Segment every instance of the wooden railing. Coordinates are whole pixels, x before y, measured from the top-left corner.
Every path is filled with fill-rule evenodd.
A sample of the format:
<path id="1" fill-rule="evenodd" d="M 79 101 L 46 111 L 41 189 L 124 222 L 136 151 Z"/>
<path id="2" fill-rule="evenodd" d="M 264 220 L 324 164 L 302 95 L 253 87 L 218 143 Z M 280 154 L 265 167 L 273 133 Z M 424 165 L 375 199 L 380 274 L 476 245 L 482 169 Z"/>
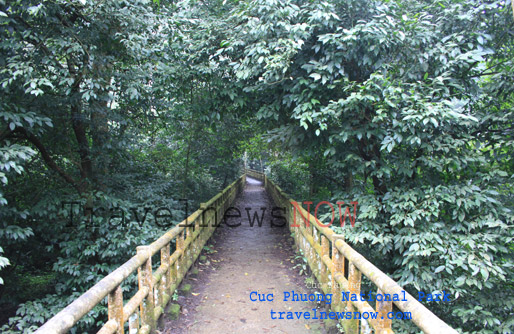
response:
<path id="1" fill-rule="evenodd" d="M 153 332 L 159 318 L 175 290 L 199 255 L 204 245 L 220 222 L 226 209 L 230 206 L 238 194 L 244 187 L 246 180 L 245 174 L 206 203 L 202 203 L 201 207 L 184 221 L 170 230 L 150 245 L 137 247 L 137 254 L 99 282 L 43 325 L 34 333 L 41 334 L 48 334 L 65 333 L 106 297 L 108 302 L 108 320 L 98 332 L 104 334 L 110 333 L 123 334 L 127 321 L 130 333 L 143 334 Z M 122 288 L 122 283 L 137 270 L 138 280 L 138 290 L 124 305 Z M 160 251 L 160 265 L 156 271 L 152 272 L 152 256 Z"/>
<path id="2" fill-rule="evenodd" d="M 324 293 L 331 293 L 335 300 L 331 304 L 332 310 L 336 312 L 378 312 L 377 320 L 365 319 L 378 334 L 389 334 L 394 333 L 392 329 L 392 320 L 388 318 L 388 313 L 393 310 L 393 301 L 376 301 L 375 310 L 367 301 L 342 301 L 341 292 L 344 291 L 359 295 L 361 291 L 361 279 L 363 273 L 376 287 L 377 294 L 405 297 L 406 301 L 394 301 L 398 309 L 411 315 L 414 324 L 426 334 L 456 334 L 457 332 L 435 315 L 394 281 L 346 243 L 343 235 L 338 235 L 330 228 L 321 226 L 316 219 L 298 204 L 287 196 L 283 191 L 262 173 L 252 170 L 247 170 L 246 174 L 251 177 L 263 181 L 267 191 L 272 197 L 276 205 L 285 208 L 288 214 L 288 226 L 294 235 L 295 245 L 304 255 L 312 272 L 318 281 Z M 342 321 L 345 334 L 359 334 L 360 320 L 351 319 Z"/>
<path id="3" fill-rule="evenodd" d="M 245 174 L 253 178 L 261 181 L 264 182 L 264 186 L 266 187 L 266 183 L 265 183 L 267 179 L 263 173 L 261 172 L 250 169 L 246 169 L 245 172 Z"/>

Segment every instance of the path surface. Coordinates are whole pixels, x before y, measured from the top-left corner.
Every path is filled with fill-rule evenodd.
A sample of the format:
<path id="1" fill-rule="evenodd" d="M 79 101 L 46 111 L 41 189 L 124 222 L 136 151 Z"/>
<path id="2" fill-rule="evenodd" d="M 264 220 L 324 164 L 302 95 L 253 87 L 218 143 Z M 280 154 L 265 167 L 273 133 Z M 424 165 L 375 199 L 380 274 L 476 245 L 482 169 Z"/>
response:
<path id="1" fill-rule="evenodd" d="M 199 270 L 199 275 L 189 274 L 184 283 L 192 285 L 192 294 L 186 297 L 179 297 L 178 302 L 181 306 L 181 313 L 178 321 L 165 318 L 162 333 L 172 334 L 203 333 L 326 333 L 321 320 L 286 320 L 271 320 L 271 311 L 313 312 L 316 302 L 284 301 L 284 291 L 309 294 L 313 292 L 305 287 L 305 276 L 300 276 L 298 268 L 293 268 L 294 253 L 292 249 L 293 242 L 286 227 L 272 227 L 270 222 L 272 203 L 261 182 L 248 178 L 246 188 L 233 205 L 241 211 L 241 218 L 231 218 L 228 223 L 233 225 L 241 222 L 241 226 L 233 228 L 221 225 L 207 244 L 211 251 L 202 252 L 208 259 L 196 265 Z M 249 208 L 251 218 L 256 211 L 261 216 L 263 207 L 265 211 L 262 227 L 250 226 L 245 208 Z M 249 299 L 252 291 L 274 295 L 274 302 L 254 302 Z M 234 209 L 231 213 L 236 214 Z"/>

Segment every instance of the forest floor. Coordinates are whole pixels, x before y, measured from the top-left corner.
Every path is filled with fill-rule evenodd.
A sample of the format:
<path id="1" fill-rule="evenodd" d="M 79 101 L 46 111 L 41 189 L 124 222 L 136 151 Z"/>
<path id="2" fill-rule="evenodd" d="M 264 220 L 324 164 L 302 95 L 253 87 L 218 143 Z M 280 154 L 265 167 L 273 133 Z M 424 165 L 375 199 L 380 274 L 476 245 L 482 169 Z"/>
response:
<path id="1" fill-rule="evenodd" d="M 271 310 L 278 312 L 312 312 L 318 306 L 315 302 L 291 301 L 284 301 L 284 292 L 313 293 L 305 284 L 306 277 L 299 274 L 291 237 L 287 227 L 271 227 L 271 217 L 272 201 L 259 181 L 247 177 L 247 183 L 244 191 L 236 200 L 233 206 L 241 211 L 241 218 L 230 218 L 228 224 L 234 225 L 240 222 L 240 227 L 229 227 L 223 224 L 218 227 L 202 253 L 207 258 L 195 264 L 198 271 L 197 275 L 189 273 L 182 284 L 192 285 L 191 293 L 185 296 L 180 296 L 176 302 L 182 307 L 178 320 L 171 320 L 167 314 L 164 318 L 160 332 L 168 334 L 210 333 L 327 333 L 321 320 L 271 319 Z M 262 294 L 273 294 L 275 300 L 262 302 L 249 300 L 252 290 Z M 256 222 L 252 228 L 249 222 L 247 210 L 252 218 L 256 212 L 261 218 L 262 208 L 266 208 L 261 228 Z M 232 210 L 229 214 L 237 214 L 237 210 Z"/>

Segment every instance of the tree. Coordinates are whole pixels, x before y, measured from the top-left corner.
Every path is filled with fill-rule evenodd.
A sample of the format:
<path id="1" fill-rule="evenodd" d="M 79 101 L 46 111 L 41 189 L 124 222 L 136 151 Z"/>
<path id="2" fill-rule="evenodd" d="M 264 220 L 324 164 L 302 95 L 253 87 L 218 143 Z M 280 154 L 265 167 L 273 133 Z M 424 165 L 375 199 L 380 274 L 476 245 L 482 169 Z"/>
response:
<path id="1" fill-rule="evenodd" d="M 1 141 L 3 190 L 0 230 L 1 249 L 0 268 L 12 263 L 1 275 L 7 279 L 0 292 L 2 307 L 9 316 L 18 309 L 2 331 L 31 331 L 105 275 L 131 256 L 126 250 L 153 240 L 171 225 L 181 222 L 187 210 L 180 197 L 188 197 L 190 208 L 209 198 L 237 175 L 238 162 L 233 160 L 229 143 L 240 134 L 232 125 L 239 119 L 226 111 L 237 111 L 243 103 L 236 93 L 237 89 L 222 73 L 226 70 L 210 60 L 211 49 L 218 47 L 222 29 L 214 25 L 221 5 L 196 7 L 186 1 L 178 3 L 143 1 L 53 1 L 13 1 L 0 3 L 1 65 L 0 78 L 2 113 Z M 30 300 L 15 297 L 19 282 L 13 283 L 21 273 L 32 278 L 44 273 L 50 277 L 45 287 Z M 105 306 L 99 306 L 78 325 L 79 332 L 93 327 L 106 312 Z M 173 218 L 166 224 L 157 225 L 154 213 L 158 207 L 168 208 Z"/>

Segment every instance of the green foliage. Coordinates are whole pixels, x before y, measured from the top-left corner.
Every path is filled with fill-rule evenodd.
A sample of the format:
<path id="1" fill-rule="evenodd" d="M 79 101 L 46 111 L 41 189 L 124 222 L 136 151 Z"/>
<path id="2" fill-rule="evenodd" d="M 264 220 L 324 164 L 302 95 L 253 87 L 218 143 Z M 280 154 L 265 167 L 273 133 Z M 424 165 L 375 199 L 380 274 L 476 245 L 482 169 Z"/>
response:
<path id="1" fill-rule="evenodd" d="M 10 263 L 8 259 L 4 257 L 0 256 L 0 269 L 1 269 L 9 265 Z M 2 278 L 0 276 L 0 284 L 4 284 L 4 282 Z M 3 250 L 0 246 L 0 253 L 3 253 Z"/>
<path id="2" fill-rule="evenodd" d="M 220 9 L 186 2 L 174 3 L 162 1 L 53 1 L 0 1 L 0 162 L 0 178 L 2 182 L 0 216 L 1 274 L 8 286 L 0 301 L 4 305 L 18 310 L 2 328 L 3 332 L 30 332 L 134 254 L 136 246 L 149 243 L 186 216 L 186 200 L 188 214 L 231 182 L 239 172 L 239 161 L 232 157 L 242 130 L 238 126 L 246 116 L 241 112 L 244 101 L 232 81 L 223 73 L 227 70 L 208 57 L 219 47 L 224 22 L 217 20 Z M 33 294 L 15 296 L 14 289 L 20 268 L 28 275 L 36 275 L 40 272 L 55 274 L 55 283 L 49 292 L 44 284 L 33 284 Z M 74 332 L 93 331 L 106 317 L 105 305 L 99 305 L 78 324 Z M 158 207 L 168 208 L 172 217 L 165 223 L 157 224 L 155 214 Z M 126 289 L 129 296 L 135 285 L 129 284 Z M 63 202 L 78 202 L 73 207 Z"/>
<path id="3" fill-rule="evenodd" d="M 309 181 L 308 166 L 300 160 L 296 159 L 289 155 L 282 154 L 279 158 L 273 160 L 269 163 L 268 167 L 270 171 L 268 176 L 275 182 L 281 186 L 283 190 L 293 198 L 299 200 L 307 197 L 309 193 Z"/>
<path id="4" fill-rule="evenodd" d="M 171 298 L 173 301 L 177 301 L 179 297 L 178 291 L 176 290 L 175 290 Z"/>
<path id="5" fill-rule="evenodd" d="M 211 245 L 207 245 L 209 246 L 204 246 L 203 248 L 204 252 L 208 253 L 206 254 L 211 254 L 215 252 L 216 251 L 212 248 L 215 246 Z"/>
<path id="6" fill-rule="evenodd" d="M 295 255 L 292 261 L 297 263 L 293 266 L 293 268 L 298 270 L 300 275 L 308 275 L 308 272 L 309 268 L 307 258 L 304 256 L 303 251 L 300 250 L 300 255 Z"/>

